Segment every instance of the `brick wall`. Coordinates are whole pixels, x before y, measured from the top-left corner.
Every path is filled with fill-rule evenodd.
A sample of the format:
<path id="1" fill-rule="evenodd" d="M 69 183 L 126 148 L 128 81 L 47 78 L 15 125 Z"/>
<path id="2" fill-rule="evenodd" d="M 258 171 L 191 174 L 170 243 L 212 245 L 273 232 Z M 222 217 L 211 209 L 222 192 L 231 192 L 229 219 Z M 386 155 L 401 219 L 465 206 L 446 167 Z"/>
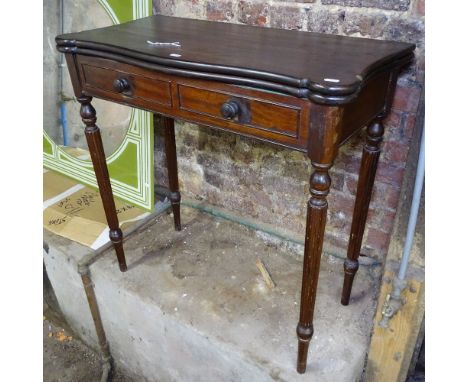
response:
<path id="1" fill-rule="evenodd" d="M 310 0 L 306 1 L 204 0 L 160 0 L 154 2 L 154 12 L 167 15 L 262 26 L 412 42 L 417 44 L 416 61 L 400 76 L 392 110 L 385 122 L 386 132 L 365 234 L 363 254 L 380 259 L 386 254 L 394 221 L 418 104 L 424 79 L 424 0 Z M 183 195 L 204 200 L 248 217 L 302 234 L 305 229 L 306 202 L 309 198 L 308 185 L 311 167 L 305 155 L 229 134 L 192 125 L 181 128 L 178 122 L 177 136 L 181 186 Z M 340 255 L 345 255 L 350 226 L 362 147 L 362 135 L 349 141 L 342 149 L 331 173 L 332 183 L 325 248 Z M 161 138 L 157 136 L 156 159 L 157 182 L 167 184 Z"/>

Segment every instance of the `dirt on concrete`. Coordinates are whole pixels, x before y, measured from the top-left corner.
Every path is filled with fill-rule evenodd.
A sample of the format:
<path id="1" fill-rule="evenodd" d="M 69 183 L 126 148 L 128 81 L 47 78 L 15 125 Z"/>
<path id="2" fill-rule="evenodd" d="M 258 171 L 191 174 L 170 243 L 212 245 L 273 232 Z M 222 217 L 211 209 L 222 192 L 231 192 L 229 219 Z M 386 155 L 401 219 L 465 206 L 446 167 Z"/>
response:
<path id="1" fill-rule="evenodd" d="M 101 376 L 101 368 L 99 356 L 88 348 L 63 328 L 54 324 L 44 316 L 43 327 L 43 380 L 47 382 L 82 381 L 99 381 Z"/>
<path id="2" fill-rule="evenodd" d="M 57 320 L 57 313 L 48 310 L 44 313 L 43 326 L 43 382 L 88 382 L 101 381 L 102 370 L 101 365 L 101 359 L 99 355 L 74 336 L 69 329 L 65 329 Z M 112 379 L 113 382 L 137 382 L 124 374 L 119 370 L 113 372 Z"/>
<path id="3" fill-rule="evenodd" d="M 183 206 L 182 211 L 183 230 L 175 232 L 172 216 L 164 214 L 127 238 L 125 244 L 128 272 L 120 273 L 113 250 L 109 248 L 92 266 L 92 277 L 106 333 L 115 362 L 143 381 L 185 381 L 306 381 L 356 381 L 361 376 L 371 331 L 381 272 L 380 267 L 362 266 L 355 281 L 351 304 L 344 308 L 340 303 L 343 260 L 332 256 L 322 256 L 314 321 L 316 328 L 309 352 L 310 363 L 306 377 L 297 374 L 295 367 L 297 348 L 296 326 L 299 310 L 302 275 L 302 246 L 271 237 L 230 221 Z M 77 244 L 45 233 L 45 239 L 50 245 L 45 262 L 62 310 L 72 326 L 89 343 L 94 343 L 93 329 L 79 277 L 76 273 L 76 262 L 83 254 Z M 269 289 L 256 265 L 257 258 L 262 261 L 276 284 L 275 289 Z M 76 303 L 69 304 L 72 295 Z"/>

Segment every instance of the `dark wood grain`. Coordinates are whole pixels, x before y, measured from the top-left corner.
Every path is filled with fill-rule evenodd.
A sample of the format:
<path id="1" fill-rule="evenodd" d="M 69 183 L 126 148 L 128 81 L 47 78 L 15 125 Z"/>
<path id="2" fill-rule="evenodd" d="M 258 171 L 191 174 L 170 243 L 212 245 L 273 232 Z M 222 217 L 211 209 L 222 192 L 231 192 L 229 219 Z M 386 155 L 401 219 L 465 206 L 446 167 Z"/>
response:
<path id="1" fill-rule="evenodd" d="M 120 269 L 123 273 L 127 270 L 127 266 L 123 249 L 123 235 L 119 225 L 108 171 L 100 131 L 96 124 L 96 112 L 91 103 L 92 98 L 87 96 L 81 96 L 77 98 L 81 105 L 80 114 L 85 125 L 85 133 L 98 185 L 99 190 L 103 204 L 109 229 L 109 236 L 114 246 Z"/>
<path id="2" fill-rule="evenodd" d="M 170 199 L 172 207 L 174 220 L 175 229 L 180 232 L 181 228 L 180 207 L 181 196 L 179 189 L 178 176 L 177 157 L 174 125 L 174 121 L 172 118 L 161 116 L 161 124 L 164 131 L 164 137 L 166 160 L 168 175 L 170 194 Z"/>
<path id="3" fill-rule="evenodd" d="M 75 94 L 82 105 L 81 113 L 86 126 L 86 134 L 116 253 L 122 270 L 126 268 L 122 245 L 122 234 L 119 228 L 101 140 L 94 110 L 90 105 L 92 96 L 150 111 L 162 115 L 171 202 L 174 214 L 174 227 L 180 231 L 180 196 L 177 172 L 177 160 L 173 118 L 201 124 L 307 153 L 314 169 L 310 179 L 310 198 L 308 203 L 300 313 L 297 327 L 298 343 L 297 371 L 303 374 L 306 369 L 309 344 L 314 331 L 313 321 L 328 203 L 327 198 L 331 183 L 329 172 L 341 144 L 371 121 L 375 121 L 368 128 L 360 173 L 345 274 L 342 302 L 348 304 L 353 279 L 358 266 L 358 260 L 383 132 L 381 120 L 390 107 L 398 71 L 411 60 L 414 45 L 402 43 L 261 28 L 160 16 L 154 16 L 125 24 L 57 37 L 57 48 L 66 55 Z M 146 41 L 180 42 L 181 47 L 153 47 Z"/>
<path id="4" fill-rule="evenodd" d="M 216 80 L 216 75 L 231 76 L 232 80 L 251 79 L 251 85 L 266 88 L 274 84 L 303 90 L 302 95 L 318 102 L 341 102 L 340 97 L 350 99 L 359 92 L 366 81 L 380 71 L 396 64 L 399 59 L 409 60 L 415 45 L 398 42 L 384 41 L 305 32 L 264 28 L 156 15 L 127 23 L 89 31 L 58 36 L 56 40 L 60 51 L 90 54 L 104 53 L 118 55 L 121 62 L 159 65 L 180 75 L 211 74 L 207 79 Z M 181 47 L 157 47 L 147 44 L 147 40 L 162 42 L 180 42 Z M 227 78 L 218 78 L 227 83 Z M 175 54 L 181 57 L 170 56 Z"/>
<path id="5" fill-rule="evenodd" d="M 219 128 L 279 145 L 290 147 L 305 152 L 307 143 L 310 102 L 290 96 L 209 81 L 188 79 L 156 72 L 135 66 L 95 57 L 77 55 L 75 60 L 83 94 L 89 95 L 140 108 L 168 116 Z M 222 104 L 231 99 L 242 100 L 249 110 L 249 118 L 245 120 L 225 118 L 221 112 Z M 116 92 L 113 87 L 114 80 L 127 77 L 132 88 L 132 92 Z M 156 88 L 154 93 L 141 90 Z M 99 77 L 94 73 L 99 70 Z"/>
<path id="6" fill-rule="evenodd" d="M 311 195 L 307 207 L 307 216 L 302 285 L 300 313 L 299 322 L 297 326 L 298 346 L 297 371 L 302 374 L 306 371 L 309 344 L 314 332 L 313 319 L 322 251 L 323 239 L 326 222 L 327 209 L 328 205 L 326 198 L 330 187 L 331 181 L 328 172 L 330 165 L 324 165 L 313 163 L 314 171 L 310 181 L 310 191 Z"/>
<path id="7" fill-rule="evenodd" d="M 376 172 L 380 153 L 380 144 L 383 138 L 384 128 L 380 117 L 367 127 L 366 143 L 363 150 L 355 203 L 352 223 L 350 237 L 348 247 L 347 258 L 344 263 L 344 278 L 341 301 L 342 305 L 348 305 L 354 278 L 359 266 L 359 258 L 366 221 Z"/>
<path id="8" fill-rule="evenodd" d="M 359 266 L 359 259 L 368 211 L 380 153 L 380 145 L 383 138 L 384 128 L 382 121 L 389 113 L 394 96 L 398 75 L 398 71 L 394 70 L 386 74 L 386 87 L 382 84 L 375 89 L 370 89 L 370 95 L 363 94 L 360 98 L 363 100 L 356 102 L 362 105 L 363 110 L 367 106 L 375 105 L 375 95 L 378 95 L 379 100 L 377 104 L 380 111 L 372 122 L 367 128 L 366 143 L 363 149 L 360 171 L 354 209 L 347 254 L 347 258 L 344 263 L 344 277 L 341 301 L 342 305 L 348 305 L 350 299 L 354 278 Z M 354 115 L 353 119 L 360 123 L 365 120 Z M 348 121 L 345 116 L 343 123 Z M 360 115 L 366 115 L 366 113 L 361 112 Z M 384 94 L 383 103 L 381 98 Z"/>
<path id="9" fill-rule="evenodd" d="M 358 98 L 344 107 L 343 118 L 343 130 L 340 136 L 340 144 L 342 144 L 352 136 L 356 131 L 360 131 L 362 127 L 367 125 L 379 115 L 381 114 L 385 107 L 387 99 L 387 90 L 391 83 L 391 73 L 385 72 L 375 77 L 367 83 L 366 87 L 361 92 Z"/>
<path id="10" fill-rule="evenodd" d="M 138 98 L 147 101 L 165 105 L 170 107 L 172 102 L 170 82 L 142 76 L 131 72 L 127 72 L 119 70 L 115 70 L 105 67 L 101 67 L 84 64 L 82 65 L 84 85 L 89 88 L 93 87 L 104 91 L 123 94 L 125 96 L 133 98 Z M 128 84 L 126 89 L 120 84 L 123 80 Z M 116 89 L 116 81 L 122 88 Z"/>
<path id="11" fill-rule="evenodd" d="M 310 179 L 310 191 L 311 197 L 308 201 L 302 284 L 300 312 L 299 322 L 297 326 L 298 346 L 297 371 L 305 374 L 307 364 L 308 350 L 309 344 L 314 332 L 313 319 L 322 251 L 323 241 L 327 215 L 328 204 L 326 198 L 330 190 L 331 182 L 329 172 L 337 153 L 339 132 L 341 128 L 342 118 L 342 110 L 337 108 L 317 106 L 319 107 L 312 109 L 311 128 L 311 142 L 315 143 L 309 146 L 308 156 L 311 160 L 314 171 Z"/>
<path id="12" fill-rule="evenodd" d="M 233 99 L 243 100 L 249 113 L 249 118 L 242 124 L 250 127 L 296 138 L 298 137 L 300 108 L 285 104 L 285 105 L 262 101 L 239 95 L 230 93 L 216 92 L 212 90 L 180 85 L 178 91 L 179 97 L 180 109 L 190 112 L 206 115 L 225 120 L 227 119 L 222 113 L 222 105 Z M 237 117 L 231 118 L 234 122 L 241 122 Z"/>

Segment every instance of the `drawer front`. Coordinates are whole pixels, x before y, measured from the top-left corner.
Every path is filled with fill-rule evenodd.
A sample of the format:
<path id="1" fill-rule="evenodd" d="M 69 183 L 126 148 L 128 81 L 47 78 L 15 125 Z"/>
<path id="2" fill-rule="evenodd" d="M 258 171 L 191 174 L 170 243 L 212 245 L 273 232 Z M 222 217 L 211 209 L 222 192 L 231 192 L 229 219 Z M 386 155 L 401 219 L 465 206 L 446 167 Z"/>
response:
<path id="1" fill-rule="evenodd" d="M 124 98 L 127 103 L 132 103 L 132 99 L 135 105 L 156 104 L 171 107 L 172 103 L 171 90 L 170 82 L 126 71 L 115 70 L 115 69 L 87 64 L 81 64 L 84 82 L 84 86 L 87 90 L 91 88 L 106 93 L 111 98 Z"/>
<path id="2" fill-rule="evenodd" d="M 78 76 L 75 80 L 75 94 L 83 94 L 143 109 L 175 118 L 233 132 L 242 135 L 303 151 L 307 150 L 311 107 L 309 101 L 286 95 L 211 81 L 199 80 L 163 73 L 150 69 L 122 63 L 113 60 L 89 56 L 78 55 L 75 62 Z"/>
<path id="3" fill-rule="evenodd" d="M 258 135 L 264 132 L 270 134 L 294 138 L 298 138 L 299 134 L 300 116 L 300 109 L 290 105 L 284 105 L 237 94 L 236 93 L 215 91 L 187 85 L 178 85 L 179 103 L 179 108 L 185 111 L 215 118 L 221 121 L 229 121 L 233 126 L 240 125 L 238 126 L 248 127 L 253 135 Z"/>

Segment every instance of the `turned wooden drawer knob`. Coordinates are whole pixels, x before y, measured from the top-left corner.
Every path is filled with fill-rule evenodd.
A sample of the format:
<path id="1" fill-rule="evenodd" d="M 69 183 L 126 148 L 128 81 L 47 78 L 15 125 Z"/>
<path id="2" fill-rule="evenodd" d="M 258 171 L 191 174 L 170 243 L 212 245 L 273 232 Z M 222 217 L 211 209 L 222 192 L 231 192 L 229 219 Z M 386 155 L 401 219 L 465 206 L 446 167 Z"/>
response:
<path id="1" fill-rule="evenodd" d="M 124 78 L 119 78 L 114 80 L 113 85 L 114 90 L 120 93 L 125 92 L 130 90 L 130 84 L 128 80 Z"/>
<path id="2" fill-rule="evenodd" d="M 240 111 L 240 107 L 238 103 L 234 100 L 230 100 L 222 104 L 221 109 L 221 113 L 225 118 L 229 119 L 233 119 L 238 115 Z"/>

